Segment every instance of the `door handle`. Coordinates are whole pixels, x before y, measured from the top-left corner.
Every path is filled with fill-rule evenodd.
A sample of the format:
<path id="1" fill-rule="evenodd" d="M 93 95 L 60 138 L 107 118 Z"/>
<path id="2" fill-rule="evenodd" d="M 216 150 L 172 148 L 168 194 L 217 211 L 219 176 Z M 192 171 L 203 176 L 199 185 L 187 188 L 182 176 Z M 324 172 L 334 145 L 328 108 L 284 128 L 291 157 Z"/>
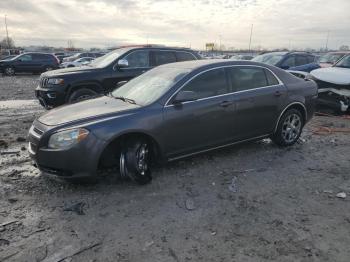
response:
<path id="1" fill-rule="evenodd" d="M 274 95 L 277 97 L 279 97 L 283 94 L 279 91 L 275 91 Z"/>
<path id="2" fill-rule="evenodd" d="M 220 106 L 223 107 L 227 107 L 233 104 L 233 102 L 231 101 L 224 101 L 220 103 Z"/>

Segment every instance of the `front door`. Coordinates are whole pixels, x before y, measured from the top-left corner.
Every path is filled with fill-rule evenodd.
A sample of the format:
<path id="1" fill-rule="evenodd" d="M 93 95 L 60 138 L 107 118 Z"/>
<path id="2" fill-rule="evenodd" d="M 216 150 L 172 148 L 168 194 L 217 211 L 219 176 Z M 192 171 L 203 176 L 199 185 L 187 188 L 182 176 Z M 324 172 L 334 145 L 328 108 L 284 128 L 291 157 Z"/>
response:
<path id="1" fill-rule="evenodd" d="M 148 50 L 137 50 L 128 54 L 124 57 L 120 58 L 120 60 L 125 60 L 128 62 L 128 66 L 122 68 L 117 66 L 118 64 L 115 65 L 111 73 L 111 75 L 106 84 L 108 89 L 111 91 L 117 88 L 117 84 L 124 81 L 128 81 L 135 77 L 140 75 L 150 69 L 150 56 Z"/>
<path id="2" fill-rule="evenodd" d="M 17 58 L 14 64 L 15 66 L 15 70 L 18 72 L 29 72 L 36 71 L 32 69 L 35 68 L 35 62 L 34 62 L 31 54 L 25 54 Z"/>
<path id="3" fill-rule="evenodd" d="M 221 68 L 211 70 L 203 73 L 197 76 L 184 86 L 181 90 L 195 92 L 197 100 L 181 103 L 183 104 L 173 104 L 171 99 L 164 109 L 164 122 L 166 125 L 163 131 L 164 135 L 165 150 L 169 158 L 202 150 L 227 143 L 231 137 L 231 132 L 230 127 L 234 117 L 234 107 L 231 100 L 230 90 L 225 70 Z M 175 94 L 174 99 L 177 99 Z"/>

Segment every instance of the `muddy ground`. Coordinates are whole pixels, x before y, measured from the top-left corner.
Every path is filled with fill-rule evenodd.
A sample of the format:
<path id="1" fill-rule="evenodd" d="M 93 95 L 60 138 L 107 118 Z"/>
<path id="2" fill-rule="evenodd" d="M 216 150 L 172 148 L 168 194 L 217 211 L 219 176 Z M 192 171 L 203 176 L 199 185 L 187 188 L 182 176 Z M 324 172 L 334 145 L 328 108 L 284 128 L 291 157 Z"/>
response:
<path id="1" fill-rule="evenodd" d="M 340 118 L 316 117 L 306 127 L 299 143 L 290 148 L 279 148 L 268 140 L 248 143 L 174 162 L 154 170 L 154 182 L 145 186 L 138 186 L 129 181 L 120 181 L 116 176 L 105 174 L 96 185 L 76 185 L 44 178 L 31 164 L 26 149 L 27 144 L 24 139 L 33 119 L 45 111 L 32 99 L 37 76 L 22 76 L 14 79 L 0 78 L 0 100 L 23 99 L 28 101 L 6 102 L 0 101 L 0 207 L 0 261 L 191 261 L 350 261 L 350 134 L 338 133 L 316 136 L 312 131 L 320 125 L 342 128 L 350 126 L 350 120 Z M 335 196 L 342 191 L 348 196 L 343 200 Z"/>

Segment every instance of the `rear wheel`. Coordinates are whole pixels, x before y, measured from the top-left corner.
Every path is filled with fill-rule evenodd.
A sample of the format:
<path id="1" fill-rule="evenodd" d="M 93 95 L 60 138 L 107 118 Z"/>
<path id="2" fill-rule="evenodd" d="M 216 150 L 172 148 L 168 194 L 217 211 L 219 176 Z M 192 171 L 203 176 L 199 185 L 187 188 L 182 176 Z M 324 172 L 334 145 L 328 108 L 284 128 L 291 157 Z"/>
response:
<path id="1" fill-rule="evenodd" d="M 15 75 L 15 69 L 13 67 L 7 66 L 9 67 L 5 67 L 4 71 L 6 75 L 11 76 Z"/>
<path id="2" fill-rule="evenodd" d="M 123 177 L 128 177 L 137 183 L 141 185 L 149 183 L 152 179 L 150 165 L 151 164 L 150 157 L 150 146 L 145 140 L 137 139 L 129 141 L 123 146 L 120 156 L 120 175 Z"/>
<path id="3" fill-rule="evenodd" d="M 282 116 L 279 121 L 277 129 L 273 136 L 271 138 L 277 145 L 284 146 L 290 146 L 296 143 L 300 136 L 302 132 L 302 129 L 304 125 L 304 122 L 303 117 L 300 111 L 296 109 L 288 109 Z"/>
<path id="4" fill-rule="evenodd" d="M 97 95 L 97 94 L 94 90 L 87 88 L 82 88 L 75 91 L 69 96 L 69 97 L 68 101 L 71 103 L 77 102 L 89 99 Z"/>

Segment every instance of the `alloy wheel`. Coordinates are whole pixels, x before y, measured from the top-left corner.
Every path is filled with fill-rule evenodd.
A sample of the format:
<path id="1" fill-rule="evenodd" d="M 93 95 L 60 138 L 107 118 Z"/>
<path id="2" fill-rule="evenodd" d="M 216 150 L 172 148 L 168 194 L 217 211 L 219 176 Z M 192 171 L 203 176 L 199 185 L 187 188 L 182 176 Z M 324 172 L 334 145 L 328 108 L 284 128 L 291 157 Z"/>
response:
<path id="1" fill-rule="evenodd" d="M 141 175 L 145 175 L 148 169 L 148 155 L 149 151 L 147 145 L 148 144 L 142 144 L 140 148 L 138 150 L 136 155 L 137 167 L 138 170 Z"/>
<path id="2" fill-rule="evenodd" d="M 296 114 L 292 114 L 288 116 L 283 123 L 282 128 L 282 136 L 286 143 L 291 143 L 300 135 L 302 123 L 300 116 Z"/>
<path id="3" fill-rule="evenodd" d="M 14 75 L 15 72 L 13 68 L 12 67 L 8 67 L 5 69 L 5 73 L 8 75 Z"/>

